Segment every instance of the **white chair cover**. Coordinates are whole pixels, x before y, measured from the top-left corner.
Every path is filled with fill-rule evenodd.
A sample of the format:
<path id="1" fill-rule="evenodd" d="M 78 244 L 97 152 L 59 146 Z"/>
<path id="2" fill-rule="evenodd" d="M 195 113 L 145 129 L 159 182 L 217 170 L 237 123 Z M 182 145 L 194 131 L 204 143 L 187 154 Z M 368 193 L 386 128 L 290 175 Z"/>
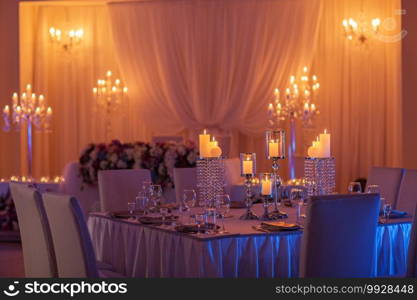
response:
<path id="1" fill-rule="evenodd" d="M 39 192 L 32 188 L 27 187 L 25 184 L 14 183 L 10 183 L 10 187 L 12 195 L 16 208 L 18 218 L 23 250 L 25 273 L 26 277 L 57 277 L 57 268 L 51 234 L 48 222 Z"/>
<path id="2" fill-rule="evenodd" d="M 375 250 L 376 231 L 379 211 L 379 194 L 356 194 L 354 195 L 333 195 L 312 197 L 307 209 L 307 217 L 301 249 L 300 277 L 372 277 L 373 257 Z"/>
<path id="3" fill-rule="evenodd" d="M 415 209 L 417 205 L 417 170 L 406 169 L 403 174 L 401 182 L 397 201 L 394 207 L 397 210 L 404 211 L 411 215 L 415 212 Z"/>
<path id="4" fill-rule="evenodd" d="M 143 181 L 151 181 L 151 175 L 149 170 L 143 169 L 135 169 L 133 170 L 111 170 L 99 171 L 98 176 L 101 205 L 101 211 L 105 212 L 108 211 L 127 210 L 127 201 L 134 200 L 141 189 Z"/>
<path id="5" fill-rule="evenodd" d="M 414 220 L 413 222 L 408 251 L 407 270 L 407 277 L 412 277 L 416 278 L 417 276 L 417 206 L 416 209 L 414 213 Z"/>
<path id="6" fill-rule="evenodd" d="M 183 195 L 183 191 L 186 189 L 193 189 L 197 192 L 197 187 L 196 168 L 174 168 L 174 181 L 176 198 L 176 202 L 179 203 L 181 202 Z"/>
<path id="7" fill-rule="evenodd" d="M 59 277 L 98 277 L 98 273 L 95 255 L 87 227 L 83 215 L 81 208 L 78 202 L 74 197 L 66 195 L 50 193 L 45 193 L 43 196 L 43 201 L 50 225 L 57 262 Z"/>
<path id="8" fill-rule="evenodd" d="M 79 162 L 71 162 L 66 165 L 64 169 L 64 178 L 65 180 L 60 186 L 59 192 L 67 195 L 71 195 L 75 197 L 79 202 L 85 216 L 87 219 L 89 212 L 99 211 L 100 201 L 98 187 L 89 185 L 83 184 L 82 179 L 79 175 Z"/>
<path id="9" fill-rule="evenodd" d="M 390 202 L 394 207 L 397 200 L 398 194 L 403 173 L 403 169 L 399 168 L 374 167 L 372 167 L 369 173 L 367 181 L 367 186 L 373 184 L 379 185 L 381 192 L 381 196 Z"/>
<path id="10" fill-rule="evenodd" d="M 183 137 L 179 136 L 156 136 L 152 137 L 152 142 L 155 143 L 160 143 L 171 142 L 182 143 L 183 141 Z"/>

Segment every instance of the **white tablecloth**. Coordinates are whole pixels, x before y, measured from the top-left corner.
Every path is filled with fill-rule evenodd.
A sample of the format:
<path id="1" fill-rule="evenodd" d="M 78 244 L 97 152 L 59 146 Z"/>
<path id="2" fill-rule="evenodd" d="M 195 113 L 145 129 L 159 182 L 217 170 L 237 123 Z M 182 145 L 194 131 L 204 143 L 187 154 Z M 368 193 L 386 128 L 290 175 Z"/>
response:
<path id="1" fill-rule="evenodd" d="M 141 225 L 134 221 L 114 219 L 99 214 L 91 215 L 88 221 L 89 228 L 98 259 L 113 265 L 117 271 L 129 277 L 298 277 L 300 247 L 302 232 L 259 233 L 251 227 L 260 221 L 238 221 L 238 216 L 242 214 L 244 210 L 231 210 L 234 218 L 226 219 L 226 228 L 231 234 L 218 237 L 205 235 L 201 238 L 182 234 L 170 230 Z M 411 220 L 400 220 L 404 223 L 393 223 L 378 226 L 375 265 L 375 276 L 381 276 L 405 274 L 407 251 L 411 229 Z M 289 214 L 289 220 L 293 220 L 295 211 L 291 208 L 284 208 Z"/>

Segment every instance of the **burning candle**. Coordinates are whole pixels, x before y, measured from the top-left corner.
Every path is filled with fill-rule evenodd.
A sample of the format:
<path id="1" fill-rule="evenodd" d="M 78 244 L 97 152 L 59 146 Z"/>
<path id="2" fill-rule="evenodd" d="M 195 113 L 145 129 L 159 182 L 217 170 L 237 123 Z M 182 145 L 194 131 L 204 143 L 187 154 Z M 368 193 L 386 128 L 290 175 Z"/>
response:
<path id="1" fill-rule="evenodd" d="M 10 109 L 8 105 L 6 105 L 3 110 L 4 114 L 6 114 L 8 116 L 10 113 Z"/>
<path id="2" fill-rule="evenodd" d="M 260 183 L 261 181 L 261 194 L 265 196 L 267 195 L 271 195 L 272 193 L 272 183 L 271 176 L 267 175 L 268 174 L 264 174 L 260 176 L 261 178 Z"/>
<path id="3" fill-rule="evenodd" d="M 325 129 L 323 133 L 319 135 L 320 143 L 320 157 L 330 157 L 331 155 L 331 137 L 329 133 L 327 133 L 327 129 Z"/>
<path id="4" fill-rule="evenodd" d="M 201 133 L 199 136 L 199 146 L 200 158 L 205 158 L 210 156 L 210 136 L 207 132 L 205 128 L 202 135 Z"/>
<path id="5" fill-rule="evenodd" d="M 254 153 L 241 153 L 240 156 L 240 160 L 241 176 L 252 175 L 256 172 L 256 154 Z"/>

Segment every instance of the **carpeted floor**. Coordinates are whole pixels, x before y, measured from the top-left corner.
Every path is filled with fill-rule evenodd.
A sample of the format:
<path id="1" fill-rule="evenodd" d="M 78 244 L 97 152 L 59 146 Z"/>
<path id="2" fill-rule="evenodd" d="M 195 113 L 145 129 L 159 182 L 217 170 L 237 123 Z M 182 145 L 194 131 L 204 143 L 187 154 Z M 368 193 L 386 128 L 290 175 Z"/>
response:
<path id="1" fill-rule="evenodd" d="M 24 277 L 24 267 L 22 249 L 20 243 L 8 242 L 0 242 L 0 277 Z"/>

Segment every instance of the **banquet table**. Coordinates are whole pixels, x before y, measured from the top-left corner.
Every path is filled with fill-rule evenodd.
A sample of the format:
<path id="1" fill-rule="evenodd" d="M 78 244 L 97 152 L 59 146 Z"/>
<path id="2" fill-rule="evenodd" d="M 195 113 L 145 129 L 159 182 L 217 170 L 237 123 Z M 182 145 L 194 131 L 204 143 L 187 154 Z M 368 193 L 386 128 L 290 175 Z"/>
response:
<path id="1" fill-rule="evenodd" d="M 141 224 L 135 220 L 113 218 L 104 213 L 89 214 L 88 224 L 96 254 L 98 259 L 111 264 L 115 267 L 116 271 L 129 277 L 214 277 L 227 278 L 248 277 L 255 278 L 298 277 L 302 231 L 259 232 L 252 227 L 261 223 L 258 221 L 239 220 L 239 216 L 243 214 L 244 209 L 231 209 L 229 217 L 225 219 L 225 224 L 228 234 L 199 234 L 186 234 L 177 232 L 171 227 L 160 227 Z M 406 267 L 407 252 L 411 229 L 411 218 L 391 219 L 387 224 L 379 224 L 377 230 L 374 266 L 373 271 L 375 276 L 397 276 L 405 273 Z M 295 222 L 295 208 L 285 207 L 282 209 L 289 214 L 287 222 Z M 254 205 L 254 211 L 261 216 L 262 205 Z"/>

